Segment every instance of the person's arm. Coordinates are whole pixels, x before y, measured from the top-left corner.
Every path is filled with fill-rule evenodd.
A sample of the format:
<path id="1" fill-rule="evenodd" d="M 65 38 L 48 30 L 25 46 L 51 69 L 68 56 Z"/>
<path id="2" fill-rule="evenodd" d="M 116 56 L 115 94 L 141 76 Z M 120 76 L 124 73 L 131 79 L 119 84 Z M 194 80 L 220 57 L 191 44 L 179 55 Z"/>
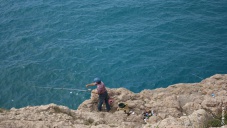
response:
<path id="1" fill-rule="evenodd" d="M 87 84 L 86 87 L 93 86 L 97 85 L 95 84 L 97 83 L 89 83 L 91 84 Z"/>

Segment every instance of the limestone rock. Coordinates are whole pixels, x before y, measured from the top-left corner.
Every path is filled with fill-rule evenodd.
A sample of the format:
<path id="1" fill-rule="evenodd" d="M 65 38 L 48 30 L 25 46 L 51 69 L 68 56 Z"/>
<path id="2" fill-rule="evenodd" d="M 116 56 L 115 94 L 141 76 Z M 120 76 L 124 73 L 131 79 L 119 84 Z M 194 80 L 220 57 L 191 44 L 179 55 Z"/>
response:
<path id="1" fill-rule="evenodd" d="M 227 108 L 227 75 L 218 74 L 199 82 L 201 83 L 185 84 L 181 83 L 170 86 L 166 88 L 160 88 L 152 90 L 144 90 L 139 93 L 134 93 L 124 88 L 107 88 L 110 98 L 114 101 L 111 105 L 111 112 L 106 112 L 104 108 L 102 113 L 97 111 L 98 95 L 92 93 L 90 99 L 86 100 L 79 106 L 77 110 L 72 110 L 67 107 L 54 104 L 35 106 L 29 106 L 18 109 L 13 108 L 9 110 L 4 110 L 0 109 L 0 128 L 32 128 L 30 127 L 39 128 L 91 128 L 125 128 L 149 128 L 153 127 L 166 128 L 192 128 L 203 127 L 207 121 L 220 114 L 223 106 Z M 130 108 L 129 113 L 125 113 L 124 111 L 117 111 L 118 104 L 123 102 Z M 152 112 L 148 118 L 143 115 L 147 112 Z"/>
<path id="2" fill-rule="evenodd" d="M 188 102 L 190 103 L 186 103 L 182 108 L 184 112 L 188 115 L 192 114 L 195 110 L 197 110 L 201 109 L 202 106 L 199 104 L 192 102 Z"/>

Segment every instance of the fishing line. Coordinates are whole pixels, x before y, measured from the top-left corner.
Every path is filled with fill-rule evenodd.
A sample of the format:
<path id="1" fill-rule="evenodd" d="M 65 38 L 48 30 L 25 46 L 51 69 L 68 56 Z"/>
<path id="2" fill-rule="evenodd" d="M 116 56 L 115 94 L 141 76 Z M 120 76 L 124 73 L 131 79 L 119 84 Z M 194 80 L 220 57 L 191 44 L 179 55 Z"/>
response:
<path id="1" fill-rule="evenodd" d="M 33 86 L 32 87 L 44 89 L 48 89 L 52 90 L 50 89 L 57 90 L 61 90 L 74 91 L 85 92 L 89 92 L 92 90 L 90 89 L 86 89 L 88 90 L 82 89 L 68 88 L 61 88 L 47 87 Z"/>
<path id="2" fill-rule="evenodd" d="M 191 74 L 201 79 L 201 80 L 205 79 L 195 74 Z"/>
<path id="3" fill-rule="evenodd" d="M 3 106 L 16 106 L 16 102 L 18 104 L 17 102 L 21 102 L 18 100 L 22 99 L 24 100 L 24 104 L 28 105 L 43 104 L 50 103 L 50 102 L 62 104 L 68 104 L 69 107 L 74 108 L 74 106 L 76 106 L 85 99 L 84 95 L 88 95 L 84 93 L 91 93 L 92 90 L 90 89 L 85 89 L 71 88 L 57 87 L 53 87 L 43 86 L 45 87 L 35 85 L 31 83 L 30 84 L 22 85 L 22 87 L 26 88 L 26 90 L 28 89 L 27 93 L 26 93 L 19 91 L 15 91 L 15 96 L 11 97 L 11 98 L 9 101 L 5 102 Z M 54 90 L 58 90 L 61 91 L 57 93 L 53 93 Z M 69 91 L 69 95 L 63 91 Z M 75 99 L 76 99 L 76 102 L 70 102 Z M 13 86 L 14 88 L 20 86 Z M 36 89 L 40 89 L 39 91 Z M 74 92 L 75 90 L 75 94 Z M 16 96 L 17 94 L 17 98 Z M 19 94 L 19 98 L 18 96 Z M 46 92 L 43 92 L 44 91 Z M 81 96 L 78 96 L 79 95 Z"/>

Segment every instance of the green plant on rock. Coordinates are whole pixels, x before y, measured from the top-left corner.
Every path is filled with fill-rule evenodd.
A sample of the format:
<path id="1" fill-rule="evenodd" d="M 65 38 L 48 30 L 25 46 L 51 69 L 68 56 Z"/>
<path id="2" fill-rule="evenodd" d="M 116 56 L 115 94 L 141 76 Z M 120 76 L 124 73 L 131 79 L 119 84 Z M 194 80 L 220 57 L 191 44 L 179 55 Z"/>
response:
<path id="1" fill-rule="evenodd" d="M 221 124 L 221 120 L 219 119 L 211 119 L 213 120 L 209 120 L 208 123 L 208 127 L 221 127 L 222 125 Z"/>
<path id="2" fill-rule="evenodd" d="M 225 118 L 224 123 L 227 124 L 227 112 L 224 117 Z"/>
<path id="3" fill-rule="evenodd" d="M 207 122 L 207 127 L 221 127 L 222 125 L 222 116 L 217 116 L 217 117 L 212 119 Z M 224 116 L 224 123 L 227 124 L 227 112 Z"/>

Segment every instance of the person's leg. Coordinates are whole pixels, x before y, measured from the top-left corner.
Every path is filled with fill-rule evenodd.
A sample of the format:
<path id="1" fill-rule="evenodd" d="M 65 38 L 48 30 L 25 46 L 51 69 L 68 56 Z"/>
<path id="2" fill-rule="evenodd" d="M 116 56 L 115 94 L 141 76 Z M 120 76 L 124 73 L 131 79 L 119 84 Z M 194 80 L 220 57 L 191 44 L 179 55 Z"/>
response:
<path id="1" fill-rule="evenodd" d="M 107 111 L 110 111 L 110 106 L 108 101 L 109 99 L 108 93 L 106 91 L 105 96 L 105 102 Z"/>
<path id="2" fill-rule="evenodd" d="M 102 110 L 102 106 L 104 99 L 103 95 L 99 95 L 99 97 L 98 110 L 101 111 Z"/>

